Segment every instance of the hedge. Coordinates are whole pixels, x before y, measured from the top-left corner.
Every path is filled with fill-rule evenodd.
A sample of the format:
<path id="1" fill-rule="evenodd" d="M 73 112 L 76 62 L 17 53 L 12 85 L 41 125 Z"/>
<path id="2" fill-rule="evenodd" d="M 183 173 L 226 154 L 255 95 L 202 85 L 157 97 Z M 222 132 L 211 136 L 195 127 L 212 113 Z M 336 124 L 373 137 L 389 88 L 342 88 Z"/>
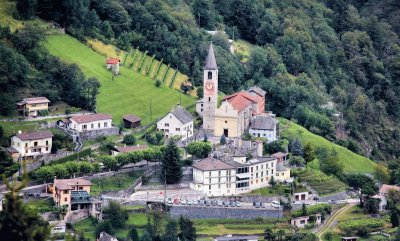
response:
<path id="1" fill-rule="evenodd" d="M 77 153 L 75 153 L 71 155 L 58 159 L 49 163 L 48 165 L 51 165 L 64 163 L 69 161 L 73 161 L 78 159 L 78 155 L 79 153 L 79 158 L 88 156 L 89 155 L 93 152 L 92 151 L 89 147 L 88 149 L 85 149 Z"/>

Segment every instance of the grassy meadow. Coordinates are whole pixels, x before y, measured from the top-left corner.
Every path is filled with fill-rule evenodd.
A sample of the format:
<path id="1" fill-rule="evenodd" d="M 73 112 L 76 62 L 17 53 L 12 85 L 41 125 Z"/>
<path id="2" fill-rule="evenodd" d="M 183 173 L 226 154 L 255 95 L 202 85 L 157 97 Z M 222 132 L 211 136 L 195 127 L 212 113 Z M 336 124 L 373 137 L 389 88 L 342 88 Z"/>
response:
<path id="1" fill-rule="evenodd" d="M 309 142 L 316 147 L 322 147 L 330 150 L 334 147 L 338 153 L 339 158 L 344 167 L 344 173 L 373 173 L 376 163 L 367 158 L 357 154 L 343 147 L 333 143 L 326 139 L 320 136 L 314 134 L 309 131 L 305 128 L 297 124 L 285 119 L 281 118 L 280 119 L 281 136 L 284 137 L 297 138 L 303 143 Z"/>
<path id="2" fill-rule="evenodd" d="M 115 123 L 120 123 L 122 116 L 130 113 L 140 116 L 143 124 L 150 122 L 150 100 L 152 104 L 152 120 L 161 117 L 169 111 L 172 107 L 180 102 L 181 97 L 183 107 L 194 103 L 195 99 L 165 86 L 159 88 L 155 87 L 152 79 L 134 71 L 127 65 L 120 67 L 120 74 L 112 80 L 112 73 L 105 68 L 106 57 L 96 52 L 69 35 L 54 35 L 48 37 L 45 46 L 52 54 L 59 57 L 66 62 L 77 64 L 87 77 L 95 77 L 101 82 L 100 92 L 97 98 L 97 112 L 103 112 L 111 114 Z"/>

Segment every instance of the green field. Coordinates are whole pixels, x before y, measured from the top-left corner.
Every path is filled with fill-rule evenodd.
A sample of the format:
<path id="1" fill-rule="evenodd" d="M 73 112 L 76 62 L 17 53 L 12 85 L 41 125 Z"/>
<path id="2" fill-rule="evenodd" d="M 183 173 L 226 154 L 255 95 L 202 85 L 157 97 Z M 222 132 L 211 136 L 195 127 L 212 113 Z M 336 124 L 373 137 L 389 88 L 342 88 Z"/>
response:
<path id="1" fill-rule="evenodd" d="M 153 120 L 164 115 L 175 105 L 179 103 L 181 94 L 177 91 L 166 87 L 155 88 L 153 80 L 124 66 L 120 66 L 120 74 L 113 81 L 111 74 L 105 67 L 105 57 L 94 51 L 74 38 L 67 35 L 54 35 L 48 37 L 45 46 L 52 54 L 59 57 L 63 60 L 70 63 L 76 63 L 87 77 L 95 77 L 100 81 L 101 85 L 100 92 L 97 98 L 97 112 L 105 112 L 113 115 L 113 119 L 115 123 L 120 123 L 123 115 L 131 113 L 141 116 L 143 125 L 150 121 L 150 111 L 149 104 L 151 99 L 152 105 L 152 116 Z M 182 95 L 182 105 L 185 106 L 195 103 L 195 99 L 186 95 Z"/>
<path id="2" fill-rule="evenodd" d="M 131 171 L 133 172 L 122 173 L 115 175 L 111 177 L 104 178 L 100 178 L 92 179 L 92 183 L 93 185 L 91 189 L 91 194 L 94 195 L 99 195 L 101 191 L 117 191 L 126 189 L 130 187 L 143 173 L 143 171 Z"/>
<path id="3" fill-rule="evenodd" d="M 298 138 L 303 143 L 309 142 L 316 147 L 322 147 L 330 150 L 334 147 L 338 153 L 339 158 L 344 167 L 344 173 L 373 173 L 376 163 L 367 158 L 357 154 L 343 147 L 333 143 L 326 139 L 320 136 L 314 134 L 299 125 L 285 119 L 280 118 L 281 137 Z"/>

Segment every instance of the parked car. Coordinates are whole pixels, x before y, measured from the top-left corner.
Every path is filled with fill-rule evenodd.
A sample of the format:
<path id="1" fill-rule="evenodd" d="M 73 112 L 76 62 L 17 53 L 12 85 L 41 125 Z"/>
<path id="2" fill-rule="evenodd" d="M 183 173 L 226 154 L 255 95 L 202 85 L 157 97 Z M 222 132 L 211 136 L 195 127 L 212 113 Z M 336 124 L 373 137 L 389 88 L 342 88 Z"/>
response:
<path id="1" fill-rule="evenodd" d="M 224 205 L 222 201 L 218 200 L 217 203 L 218 206 L 223 206 Z"/>
<path id="2" fill-rule="evenodd" d="M 180 204 L 184 205 L 188 204 L 187 203 L 185 199 L 181 199 L 180 202 Z"/>
<path id="3" fill-rule="evenodd" d="M 217 201 L 215 200 L 211 200 L 211 205 L 213 206 L 217 206 Z"/>
<path id="4" fill-rule="evenodd" d="M 211 205 L 211 201 L 207 200 L 206 202 L 206 206 L 210 206 Z"/>
<path id="5" fill-rule="evenodd" d="M 281 207 L 280 202 L 276 201 L 272 201 L 271 204 L 272 207 L 276 208 L 280 208 Z"/>
<path id="6" fill-rule="evenodd" d="M 174 198 L 174 204 L 179 204 L 180 203 L 180 199 L 176 198 L 175 200 Z"/>
<path id="7" fill-rule="evenodd" d="M 229 202 L 225 201 L 224 200 L 224 205 L 225 207 L 229 207 Z"/>
<path id="8" fill-rule="evenodd" d="M 232 201 L 231 203 L 230 201 L 230 207 L 236 207 L 236 202 Z"/>
<path id="9" fill-rule="evenodd" d="M 261 204 L 256 202 L 254 206 L 256 208 L 260 208 L 261 206 L 259 205 Z"/>
<path id="10" fill-rule="evenodd" d="M 169 197 L 168 196 L 167 201 L 166 199 L 167 204 L 172 205 L 174 203 L 172 199 Z"/>
<path id="11" fill-rule="evenodd" d="M 236 201 L 235 205 L 236 203 L 236 207 L 241 207 L 241 203 L 238 201 Z"/>
<path id="12" fill-rule="evenodd" d="M 193 205 L 194 204 L 192 200 L 187 200 L 187 205 Z"/>
<path id="13" fill-rule="evenodd" d="M 265 204 L 264 203 L 260 203 L 260 207 L 262 208 L 266 208 Z"/>

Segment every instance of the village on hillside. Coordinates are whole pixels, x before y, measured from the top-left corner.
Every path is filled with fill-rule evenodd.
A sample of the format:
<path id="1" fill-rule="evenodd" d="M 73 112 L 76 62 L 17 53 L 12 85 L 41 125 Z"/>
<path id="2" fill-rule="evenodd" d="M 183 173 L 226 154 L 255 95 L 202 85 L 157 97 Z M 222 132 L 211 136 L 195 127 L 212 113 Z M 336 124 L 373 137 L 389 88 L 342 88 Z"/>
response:
<path id="1" fill-rule="evenodd" d="M 323 235 L 331 224 L 331 217 L 362 202 L 372 202 L 377 199 L 377 213 L 387 214 L 387 206 L 392 198 L 392 191 L 400 191 L 400 187 L 383 184 L 373 196 L 363 195 L 362 189 L 349 189 L 340 181 L 331 177 L 322 177 L 316 182 L 307 165 L 316 158 L 315 148 L 297 139 L 287 140 L 281 133 L 288 123 L 282 124 L 275 114 L 265 109 L 267 105 L 266 91 L 256 86 L 222 97 L 218 88 L 218 66 L 211 42 L 203 68 L 203 94 L 193 105 L 186 107 L 178 103 L 165 115 L 150 123 L 143 123 L 142 119 L 134 113 L 124 113 L 122 119 L 116 121 L 110 113 L 81 112 L 49 116 L 50 101 L 44 96 L 28 97 L 16 103 L 17 112 L 24 119 L 46 118 L 53 120 L 40 130 L 19 131 L 10 138 L 10 146 L 4 149 L 19 166 L 14 175 L 20 180 L 25 172 L 32 179 L 22 191 L 25 202 L 30 203 L 40 209 L 43 219 L 49 222 L 52 236 L 57 239 L 78 231 L 81 224 L 86 222 L 102 223 L 112 208 L 125 207 L 134 215 L 140 215 L 144 212 L 160 211 L 174 218 L 185 217 L 195 220 L 207 219 L 267 220 L 274 220 L 285 230 L 311 230 Z M 203 236 L 215 240 L 266 240 L 261 233 L 242 234 L 231 231 L 219 235 Z M 121 236 L 108 234 L 109 228 L 100 226 L 101 231 L 96 228 L 97 241 L 117 241 Z M 119 74 L 121 61 L 117 58 L 107 58 L 104 67 L 115 75 Z M 356 232 L 344 231 L 340 235 L 342 241 L 354 241 L 359 239 Z M 92 226 L 82 233 L 94 233 L 96 227 Z M 1 200 L 8 191 L 2 186 Z M 78 228 L 70 229 L 75 223 Z"/>

